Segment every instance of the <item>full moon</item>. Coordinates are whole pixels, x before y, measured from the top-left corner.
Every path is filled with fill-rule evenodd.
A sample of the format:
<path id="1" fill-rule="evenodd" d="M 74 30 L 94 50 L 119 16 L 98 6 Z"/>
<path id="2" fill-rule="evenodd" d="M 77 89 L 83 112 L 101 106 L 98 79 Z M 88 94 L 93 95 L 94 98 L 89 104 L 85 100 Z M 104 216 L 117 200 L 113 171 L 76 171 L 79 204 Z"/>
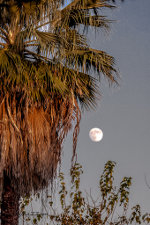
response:
<path id="1" fill-rule="evenodd" d="M 89 133 L 89 136 L 92 141 L 97 142 L 101 141 L 103 137 L 103 133 L 101 129 L 97 128 L 92 128 Z"/>

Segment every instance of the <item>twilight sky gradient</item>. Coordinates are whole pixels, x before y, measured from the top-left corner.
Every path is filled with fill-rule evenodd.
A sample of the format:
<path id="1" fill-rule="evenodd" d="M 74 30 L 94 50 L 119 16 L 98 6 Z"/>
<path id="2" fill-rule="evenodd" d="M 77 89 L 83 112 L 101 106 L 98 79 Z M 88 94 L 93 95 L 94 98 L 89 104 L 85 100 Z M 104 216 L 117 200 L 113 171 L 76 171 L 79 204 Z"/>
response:
<path id="1" fill-rule="evenodd" d="M 100 31 L 95 40 L 94 36 L 95 32 L 88 32 L 92 47 L 105 51 L 114 56 L 116 60 L 116 64 L 119 69 L 121 78 L 119 88 L 111 88 L 103 81 L 101 87 L 102 97 L 95 111 L 84 112 L 81 122 L 77 148 L 78 156 L 78 161 L 82 164 L 84 171 L 82 178 L 82 187 L 88 191 L 91 189 L 94 196 L 98 189 L 98 179 L 103 170 L 104 164 L 109 160 L 117 161 L 117 166 L 115 172 L 117 182 L 119 182 L 123 176 L 133 176 L 133 184 L 131 190 L 131 204 L 135 204 L 140 203 L 143 208 L 150 212 L 150 190 L 146 185 L 144 176 L 146 176 L 150 185 L 150 0 L 127 0 L 123 3 L 118 5 L 118 9 L 106 11 L 109 18 L 117 20 L 112 26 L 109 36 Z M 62 170 L 67 174 L 69 170 L 72 151 L 72 133 L 70 133 L 65 142 L 63 150 L 62 165 Z M 92 142 L 89 138 L 89 130 L 94 127 L 98 127 L 103 130 L 104 136 L 102 141 L 97 143 Z"/>

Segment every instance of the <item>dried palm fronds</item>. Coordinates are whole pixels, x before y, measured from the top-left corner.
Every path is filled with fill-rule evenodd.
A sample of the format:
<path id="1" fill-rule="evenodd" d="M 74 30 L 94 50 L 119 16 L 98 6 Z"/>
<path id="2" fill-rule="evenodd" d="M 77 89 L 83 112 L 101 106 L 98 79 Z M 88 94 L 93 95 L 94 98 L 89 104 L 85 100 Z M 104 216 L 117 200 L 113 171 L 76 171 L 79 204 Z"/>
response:
<path id="1" fill-rule="evenodd" d="M 55 177 L 58 164 L 61 158 L 61 153 L 62 143 L 72 125 L 72 121 L 76 119 L 76 124 L 74 132 L 74 145 L 76 145 L 78 131 L 79 127 L 80 113 L 78 106 L 69 99 L 53 98 L 47 105 L 45 109 L 37 106 L 31 106 L 26 97 L 22 97 L 19 93 L 15 93 L 10 96 L 6 96 L 1 103 L 0 108 L 0 119 L 1 123 L 0 136 L 0 171 L 5 171 L 11 180 L 13 185 L 17 185 L 17 188 L 20 194 L 45 187 Z"/>

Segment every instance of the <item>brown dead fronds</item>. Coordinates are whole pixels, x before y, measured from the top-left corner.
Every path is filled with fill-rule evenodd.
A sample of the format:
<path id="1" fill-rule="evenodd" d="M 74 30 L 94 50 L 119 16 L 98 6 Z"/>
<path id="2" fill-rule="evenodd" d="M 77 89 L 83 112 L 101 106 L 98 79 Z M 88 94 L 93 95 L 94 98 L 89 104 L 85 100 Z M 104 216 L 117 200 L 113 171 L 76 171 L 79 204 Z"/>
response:
<path id="1" fill-rule="evenodd" d="M 75 152 L 77 137 L 79 131 L 80 111 L 77 104 L 70 99 L 55 98 L 51 99 L 45 106 L 45 108 L 37 105 L 31 106 L 26 96 L 15 93 L 11 94 L 2 99 L 0 106 L 0 167 L 1 175 L 5 171 L 12 181 L 12 185 L 16 185 L 20 194 L 22 194 L 45 187 L 51 182 L 56 175 L 57 167 L 61 159 L 62 144 L 65 137 L 72 126 L 73 121 L 76 120 L 76 123 L 74 131 L 73 140 L 74 149 L 73 156 L 75 156 Z"/>

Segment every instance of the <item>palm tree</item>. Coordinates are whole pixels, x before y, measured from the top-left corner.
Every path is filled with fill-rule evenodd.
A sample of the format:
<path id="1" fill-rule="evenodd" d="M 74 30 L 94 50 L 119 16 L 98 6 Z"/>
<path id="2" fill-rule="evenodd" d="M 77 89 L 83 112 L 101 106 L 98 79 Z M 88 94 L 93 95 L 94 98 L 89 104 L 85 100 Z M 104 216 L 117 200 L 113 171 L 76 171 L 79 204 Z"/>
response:
<path id="1" fill-rule="evenodd" d="M 3 182 L 2 205 L 1 211 L 2 217 L 2 224 L 17 224 L 19 204 L 18 202 L 19 196 L 47 186 L 50 180 L 51 182 L 56 175 L 58 163 L 61 159 L 62 142 L 71 128 L 74 124 L 73 141 L 73 159 L 75 158 L 76 152 L 75 152 L 79 130 L 79 126 L 81 115 L 81 109 L 95 107 L 97 98 L 99 98 L 99 93 L 97 83 L 98 79 L 103 75 L 107 78 L 110 84 L 116 83 L 117 71 L 114 67 L 114 58 L 103 51 L 91 48 L 88 43 L 85 33 L 81 34 L 78 27 L 81 25 L 88 29 L 88 26 L 97 27 L 108 29 L 111 22 L 104 16 L 99 15 L 99 8 L 114 8 L 107 0 L 75 0 L 65 7 L 62 0 L 0 0 L 0 175 Z M 89 74 L 93 68 L 97 77 L 93 77 Z M 12 201 L 16 201 L 12 210 L 6 210 L 6 207 L 12 207 Z"/>

